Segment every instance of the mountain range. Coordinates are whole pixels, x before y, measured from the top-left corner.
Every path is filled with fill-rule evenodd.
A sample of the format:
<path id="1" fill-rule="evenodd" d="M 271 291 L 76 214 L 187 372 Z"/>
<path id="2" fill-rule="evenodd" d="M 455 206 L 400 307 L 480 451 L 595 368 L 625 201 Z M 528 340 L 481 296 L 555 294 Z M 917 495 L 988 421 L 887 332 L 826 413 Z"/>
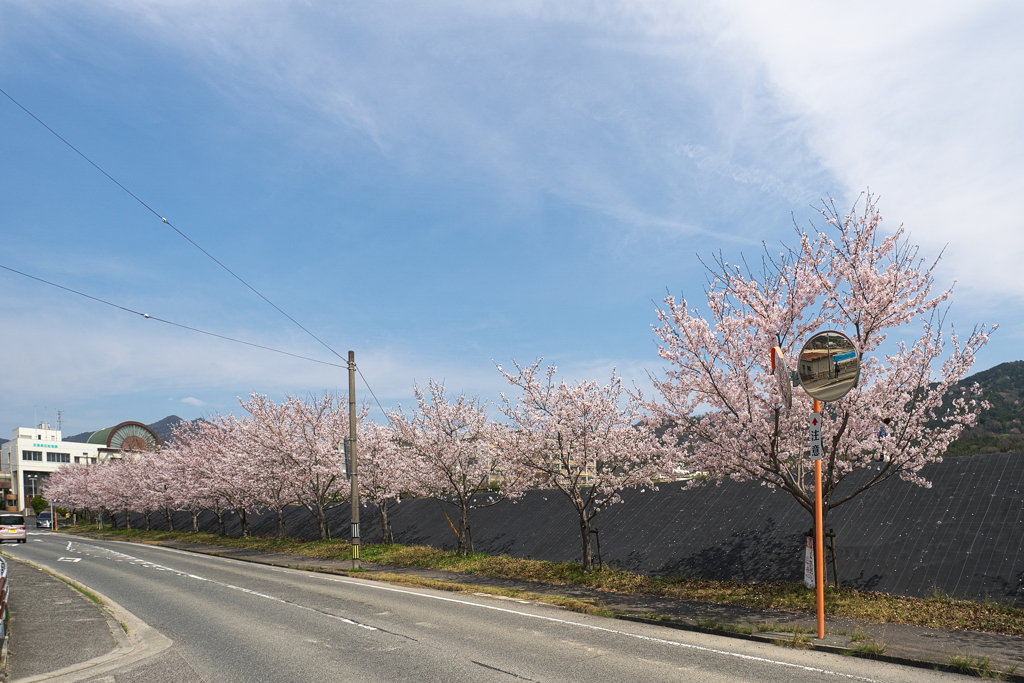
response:
<path id="1" fill-rule="evenodd" d="M 149 425 L 148 425 L 157 435 L 161 443 L 165 442 L 171 437 L 174 427 L 186 421 L 175 415 L 171 415 Z M 98 430 L 93 430 L 63 438 L 63 441 L 83 443 L 87 442 L 90 436 Z"/>

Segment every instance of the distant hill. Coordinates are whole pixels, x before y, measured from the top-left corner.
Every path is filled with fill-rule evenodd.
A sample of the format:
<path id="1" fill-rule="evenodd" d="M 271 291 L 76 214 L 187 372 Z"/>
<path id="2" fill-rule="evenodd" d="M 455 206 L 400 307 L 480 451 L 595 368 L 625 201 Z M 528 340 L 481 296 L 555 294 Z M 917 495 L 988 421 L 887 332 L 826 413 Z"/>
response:
<path id="1" fill-rule="evenodd" d="M 1024 435 L 1021 430 L 1024 419 L 1024 362 L 1020 360 L 1001 364 L 968 377 L 960 382 L 960 386 L 969 386 L 976 382 L 982 387 L 982 398 L 993 406 L 979 415 L 977 426 L 965 431 L 961 437 L 948 448 L 947 455 L 951 456 L 1024 451 Z"/>
<path id="2" fill-rule="evenodd" d="M 162 443 L 171 438 L 173 428 L 180 423 L 185 422 L 183 419 L 175 415 L 171 415 L 147 426 L 149 426 L 155 432 Z M 93 430 L 63 438 L 64 441 L 71 442 L 86 443 L 91 435 L 99 430 Z M 202 418 L 197 419 L 202 421 Z M 103 429 L 103 426 L 98 429 Z"/>

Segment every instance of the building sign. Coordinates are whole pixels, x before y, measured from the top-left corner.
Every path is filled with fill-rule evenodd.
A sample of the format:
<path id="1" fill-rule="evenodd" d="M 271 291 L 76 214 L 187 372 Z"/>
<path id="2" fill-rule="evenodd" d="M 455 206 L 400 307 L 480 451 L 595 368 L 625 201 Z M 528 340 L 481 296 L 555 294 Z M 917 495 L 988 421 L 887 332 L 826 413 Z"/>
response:
<path id="1" fill-rule="evenodd" d="M 49 448 L 56 449 L 59 447 L 58 445 L 48 444 L 33 443 L 33 447 L 42 448 Z"/>

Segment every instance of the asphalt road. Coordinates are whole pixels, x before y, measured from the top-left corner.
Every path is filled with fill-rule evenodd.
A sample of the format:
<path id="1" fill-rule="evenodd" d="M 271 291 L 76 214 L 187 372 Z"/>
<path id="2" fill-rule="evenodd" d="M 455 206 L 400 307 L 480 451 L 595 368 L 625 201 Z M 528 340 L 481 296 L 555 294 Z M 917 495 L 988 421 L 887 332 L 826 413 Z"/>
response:
<path id="1" fill-rule="evenodd" d="M 3 547 L 6 552 L 55 570 L 111 599 L 170 640 L 170 644 L 102 674 L 83 672 L 68 679 L 111 682 L 270 681 L 498 681 L 577 681 L 588 683 L 679 681 L 914 681 L 953 680 L 953 675 L 828 654 L 803 651 L 580 614 L 530 602 L 401 587 L 377 582 L 276 568 L 164 548 L 110 541 L 74 540 L 63 534 L 31 534 L 27 544 Z"/>

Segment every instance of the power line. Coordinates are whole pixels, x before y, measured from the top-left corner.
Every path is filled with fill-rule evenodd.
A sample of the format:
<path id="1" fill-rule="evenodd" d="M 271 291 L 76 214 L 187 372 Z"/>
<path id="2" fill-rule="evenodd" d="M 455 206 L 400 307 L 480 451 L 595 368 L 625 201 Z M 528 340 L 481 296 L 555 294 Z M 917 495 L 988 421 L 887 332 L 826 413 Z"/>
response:
<path id="1" fill-rule="evenodd" d="M 0 87 L 0 92 L 18 107 L 141 205 L 251 291 L 319 343 L 338 358 L 344 361 L 344 357 L 256 289 L 240 276 L 202 247 L 152 207 L 131 191 L 91 159 Z M 379 408 L 390 421 L 390 418 L 377 399 L 372 389 L 360 370 L 360 377 L 373 397 Z M 243 341 L 231 339 L 237 342 L 289 355 L 296 355 Z M 302 357 L 297 357 L 337 367 L 347 367 L 347 365 L 339 365 Z M 218 335 L 200 330 L 195 331 L 217 337 Z M 159 321 L 182 327 L 186 326 L 161 320 Z M 145 315 L 128 309 L 124 310 L 141 315 Z M 58 287 L 61 285 L 39 280 Z M 109 303 L 92 297 L 88 297 L 104 303 Z M 124 308 L 113 304 L 108 304 L 120 308 Z M 18 272 L 27 277 L 31 276 Z"/>
<path id="2" fill-rule="evenodd" d="M 237 274 L 183 232 L 172 223 L 87 156 L 5 91 L 0 88 L 0 92 L 32 118 L 102 174 L 155 216 L 258 296 L 321 344 L 339 358 L 342 356 L 262 294 Z"/>
<path id="3" fill-rule="evenodd" d="M 123 311 L 138 315 L 144 318 L 213 337 L 281 354 L 312 362 L 340 368 L 347 368 L 347 366 L 307 357 L 266 346 L 233 338 L 157 317 L 116 304 L 62 285 L 37 277 L 0 264 L 0 268 L 22 276 L 60 289 Z"/>

